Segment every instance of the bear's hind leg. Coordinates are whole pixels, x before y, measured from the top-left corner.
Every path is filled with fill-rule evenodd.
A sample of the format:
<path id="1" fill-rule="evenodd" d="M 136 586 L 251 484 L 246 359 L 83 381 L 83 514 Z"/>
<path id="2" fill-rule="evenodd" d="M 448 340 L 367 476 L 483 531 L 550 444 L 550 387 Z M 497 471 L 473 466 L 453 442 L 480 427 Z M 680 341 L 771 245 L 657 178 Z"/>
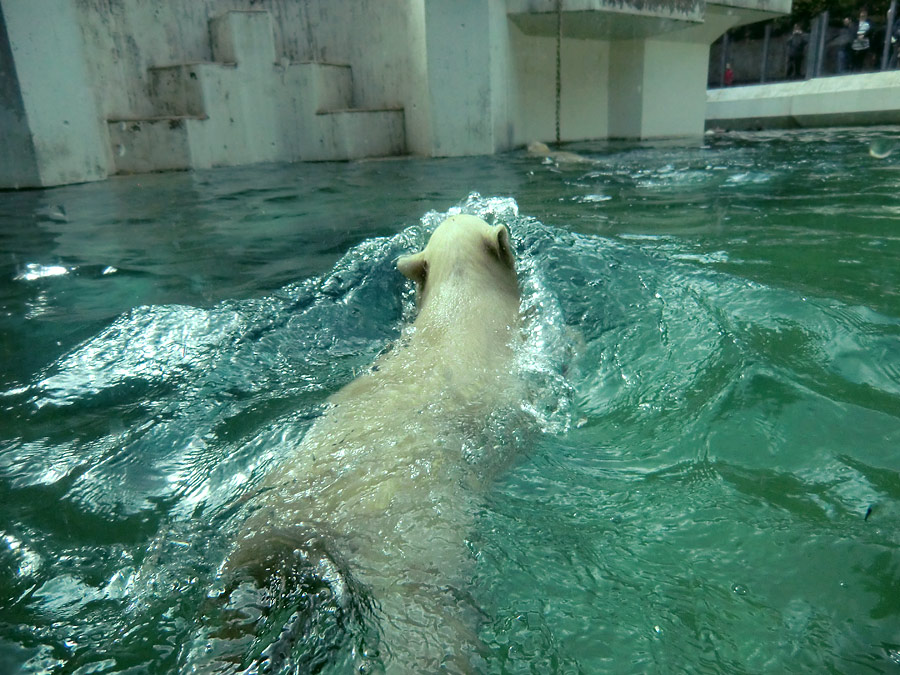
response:
<path id="1" fill-rule="evenodd" d="M 200 626 L 181 664 L 196 670 L 229 673 L 256 673 L 281 672 L 287 667 L 292 672 L 316 672 L 328 663 L 340 661 L 353 662 L 353 669 L 378 670 L 377 650 L 366 647 L 368 618 L 371 614 L 369 597 L 352 579 L 345 565 L 330 552 L 323 538 L 301 526 L 266 532 L 243 539 L 235 552 L 227 559 L 219 576 L 221 592 L 209 600 L 200 618 Z"/>

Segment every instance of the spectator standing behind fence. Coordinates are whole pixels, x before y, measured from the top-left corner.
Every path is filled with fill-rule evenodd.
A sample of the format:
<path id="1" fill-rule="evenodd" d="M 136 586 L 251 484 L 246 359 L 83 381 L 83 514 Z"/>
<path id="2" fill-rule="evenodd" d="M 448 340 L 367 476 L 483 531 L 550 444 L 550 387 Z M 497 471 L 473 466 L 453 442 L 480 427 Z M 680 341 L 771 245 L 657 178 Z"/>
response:
<path id="1" fill-rule="evenodd" d="M 787 60 L 786 77 L 789 79 L 798 79 L 802 77 L 802 65 L 808 42 L 808 37 L 802 30 L 800 24 L 795 24 L 792 32 L 787 42 Z"/>
<path id="2" fill-rule="evenodd" d="M 863 70 L 866 65 L 866 61 L 870 50 L 870 41 L 872 30 L 871 24 L 868 19 L 867 10 L 864 9 L 859 12 L 859 20 L 855 27 L 855 36 L 851 44 L 853 60 L 853 70 L 858 71 Z"/>
<path id="3" fill-rule="evenodd" d="M 852 21 L 849 17 L 845 17 L 841 28 L 837 36 L 832 44 L 836 47 L 837 65 L 837 74 L 844 74 L 848 72 L 851 61 L 851 46 L 856 34 L 854 25 Z"/>
<path id="4" fill-rule="evenodd" d="M 725 86 L 732 86 L 734 79 L 734 73 L 732 67 L 730 63 L 726 63 L 725 69 L 723 77 L 723 82 Z"/>

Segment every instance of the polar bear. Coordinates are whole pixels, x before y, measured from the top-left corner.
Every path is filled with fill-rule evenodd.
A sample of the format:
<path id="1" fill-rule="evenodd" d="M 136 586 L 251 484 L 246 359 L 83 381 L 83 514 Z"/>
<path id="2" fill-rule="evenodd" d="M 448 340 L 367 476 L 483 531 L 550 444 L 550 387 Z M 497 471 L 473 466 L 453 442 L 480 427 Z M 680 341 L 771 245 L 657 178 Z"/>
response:
<path id="1" fill-rule="evenodd" d="M 538 141 L 532 141 L 527 146 L 527 150 L 530 155 L 543 157 L 557 164 L 574 164 L 595 163 L 595 161 L 582 155 L 567 151 L 553 151 L 545 143 Z"/>
<path id="2" fill-rule="evenodd" d="M 469 215 L 453 215 L 438 226 L 423 251 L 397 259 L 397 268 L 417 285 L 417 316 L 394 347 L 329 399 L 326 410 L 309 429 L 301 444 L 264 479 L 228 564 L 233 570 L 264 558 L 268 573 L 272 573 L 272 540 L 284 542 L 287 531 L 291 555 L 301 555 L 325 576 L 344 565 L 352 578 L 371 594 L 381 638 L 380 661 L 388 673 L 468 672 L 479 669 L 476 611 L 464 588 L 469 557 L 466 546 L 480 489 L 508 458 L 510 444 L 495 436 L 492 421 L 521 409 L 521 393 L 515 367 L 515 351 L 521 335 L 518 283 L 508 229 Z M 345 577 L 333 572 L 334 585 L 340 587 Z M 303 547 L 321 550 L 311 555 Z"/>

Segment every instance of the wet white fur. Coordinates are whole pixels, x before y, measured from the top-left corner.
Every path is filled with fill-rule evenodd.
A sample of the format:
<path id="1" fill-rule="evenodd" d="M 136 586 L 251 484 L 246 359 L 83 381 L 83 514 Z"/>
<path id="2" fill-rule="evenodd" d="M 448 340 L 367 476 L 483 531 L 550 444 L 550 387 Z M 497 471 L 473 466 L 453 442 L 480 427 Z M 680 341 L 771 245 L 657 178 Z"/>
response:
<path id="1" fill-rule="evenodd" d="M 328 410 L 313 424 L 300 445 L 267 478 L 239 542 L 255 542 L 266 529 L 302 526 L 326 535 L 348 563 L 352 574 L 368 588 L 379 607 L 388 672 L 434 672 L 442 663 L 449 673 L 477 670 L 476 622 L 460 597 L 469 563 L 465 540 L 472 524 L 480 487 L 488 478 L 499 448 L 485 432 L 486 420 L 499 409 L 516 407 L 520 394 L 515 373 L 514 350 L 520 335 L 519 294 L 508 232 L 504 226 L 493 227 L 473 216 L 451 216 L 436 229 L 424 251 L 398 259 L 398 269 L 417 283 L 418 316 L 396 345 L 367 371 L 330 397 Z"/>

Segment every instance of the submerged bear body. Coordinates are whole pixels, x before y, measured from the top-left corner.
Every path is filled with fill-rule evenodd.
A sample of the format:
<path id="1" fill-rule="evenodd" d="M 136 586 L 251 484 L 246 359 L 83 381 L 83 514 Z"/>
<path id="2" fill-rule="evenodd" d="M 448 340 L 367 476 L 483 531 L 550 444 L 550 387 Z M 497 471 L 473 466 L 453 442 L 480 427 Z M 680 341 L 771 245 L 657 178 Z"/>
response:
<path id="1" fill-rule="evenodd" d="M 327 410 L 310 428 L 301 444 L 266 477 L 232 556 L 238 564 L 263 554 L 267 532 L 314 531 L 329 542 L 376 604 L 384 665 L 388 672 L 468 671 L 477 657 L 475 609 L 462 600 L 469 558 L 466 543 L 481 487 L 509 456 L 509 445 L 493 434 L 492 421 L 518 409 L 521 398 L 515 364 L 515 348 L 520 336 L 519 293 L 508 233 L 504 226 L 492 227 L 476 217 L 459 215 L 448 218 L 435 231 L 424 251 L 398 259 L 398 269 L 417 283 L 417 317 L 394 348 L 377 360 L 370 369 L 329 398 Z"/>

